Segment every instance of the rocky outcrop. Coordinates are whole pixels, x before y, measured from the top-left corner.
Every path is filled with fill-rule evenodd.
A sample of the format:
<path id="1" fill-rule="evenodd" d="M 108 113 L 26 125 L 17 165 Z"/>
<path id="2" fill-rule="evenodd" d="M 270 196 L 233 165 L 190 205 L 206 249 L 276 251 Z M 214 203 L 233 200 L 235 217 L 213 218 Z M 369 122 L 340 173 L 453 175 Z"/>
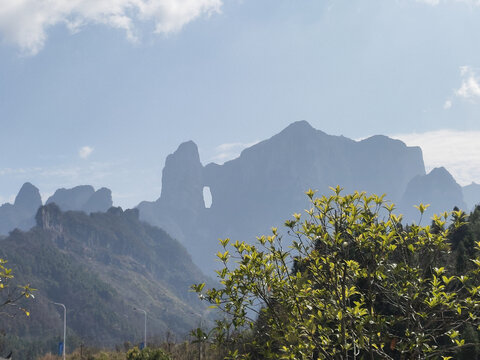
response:
<path id="1" fill-rule="evenodd" d="M 204 207 L 203 196 L 203 181 L 202 177 L 203 167 L 200 161 L 197 145 L 192 140 L 181 144 L 175 152 L 166 158 L 165 166 L 162 173 L 162 188 L 160 201 L 169 207 L 182 209 L 186 210 L 190 208 L 197 209 Z"/>
<path id="2" fill-rule="evenodd" d="M 190 141 L 181 144 L 176 151 L 168 156 L 162 174 L 162 188 L 160 198 L 154 202 L 143 202 L 138 205 L 141 219 L 159 227 L 165 230 L 177 239 L 181 241 L 185 241 L 189 235 L 191 230 L 199 222 L 205 208 L 203 197 L 203 167 L 200 161 L 197 145 L 194 142 Z"/>
<path id="3" fill-rule="evenodd" d="M 24 183 L 16 197 L 14 202 L 14 206 L 21 211 L 29 212 L 30 213 L 32 209 L 37 210 L 42 204 L 41 195 L 40 197 L 39 189 L 27 181 L 26 183 Z"/>
<path id="4" fill-rule="evenodd" d="M 315 129 L 304 120 L 292 124 L 276 135 L 244 150 L 239 157 L 220 165 L 212 163 L 202 167 L 196 145 L 192 142 L 183 143 L 172 155 L 168 155 L 163 173 L 161 197 L 156 201 L 139 203 L 140 218 L 165 229 L 172 235 L 183 242 L 197 263 L 210 274 L 215 267 L 214 254 L 217 250 L 217 238 L 227 238 L 249 240 L 260 234 L 268 233 L 271 226 L 279 226 L 294 212 L 298 212 L 307 207 L 308 203 L 304 192 L 310 188 L 318 190 L 320 194 L 329 192 L 329 187 L 339 185 L 347 191 L 360 190 L 388 194 L 388 198 L 396 202 L 400 200 L 408 183 L 413 177 L 425 175 L 422 153 L 419 147 L 407 147 L 403 142 L 383 136 L 376 136 L 360 141 L 355 141 L 342 136 L 332 136 Z M 202 191 L 204 186 L 209 186 L 212 197 L 211 208 L 205 208 Z"/>
<path id="5" fill-rule="evenodd" d="M 410 181 L 400 204 L 400 211 L 404 213 L 406 221 L 414 221 L 418 222 L 420 218 L 420 212 L 413 206 L 421 204 L 430 205 L 423 215 L 423 219 L 428 222 L 431 217 L 435 214 L 440 214 L 446 211 L 452 211 L 455 206 L 461 209 L 467 209 L 466 205 L 463 200 L 463 196 L 462 189 L 449 172 L 443 167 L 432 169 L 429 174 L 415 177 Z"/>
<path id="6" fill-rule="evenodd" d="M 0 206 L 0 234 L 5 235 L 16 228 L 23 230 L 27 230 L 36 224 L 34 218 L 38 209 L 42 204 L 41 197 L 38 188 L 27 181 L 21 188 L 15 199 L 13 204 L 8 203 Z"/>
<path id="7" fill-rule="evenodd" d="M 54 203 L 57 204 L 62 211 L 83 211 L 87 213 L 98 212 L 106 212 L 112 205 L 112 200 L 111 191 L 106 188 L 102 188 L 96 191 L 95 191 L 93 187 L 89 185 L 83 185 L 68 189 L 63 188 L 56 190 L 54 194 L 47 200 L 46 204 Z"/>

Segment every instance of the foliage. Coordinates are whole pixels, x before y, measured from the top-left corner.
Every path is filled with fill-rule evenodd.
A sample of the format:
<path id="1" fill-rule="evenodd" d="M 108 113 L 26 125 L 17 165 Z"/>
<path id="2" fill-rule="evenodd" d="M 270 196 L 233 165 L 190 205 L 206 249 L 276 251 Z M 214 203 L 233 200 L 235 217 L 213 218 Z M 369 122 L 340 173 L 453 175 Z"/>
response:
<path id="1" fill-rule="evenodd" d="M 61 212 L 54 203 L 41 208 L 37 215 L 38 225 L 27 232 L 15 230 L 0 242 L 0 258 L 8 258 L 15 266 L 16 280 L 21 283 L 27 281 L 40 290 L 35 302 L 28 307 L 33 315 L 27 319 L 18 316 L 0 321 L 0 329 L 17 337 L 3 337 L 3 343 L 7 353 L 12 349 L 14 358 L 27 358 L 25 354 L 35 354 L 31 358 L 49 352 L 55 352 L 63 334 L 63 309 L 53 305 L 49 301 L 64 303 L 67 308 L 67 352 L 83 343 L 89 346 L 111 347 L 122 342 L 143 338 L 143 315 L 133 311 L 133 305 L 145 308 L 148 313 L 148 328 L 151 335 L 164 333 L 167 327 L 176 334 L 186 334 L 197 322 L 206 308 L 188 289 L 191 283 L 205 279 L 194 265 L 183 247 L 162 230 L 139 221 L 138 214 L 133 210 L 113 209 L 105 213 L 96 213 L 89 215 L 79 212 Z"/>
<path id="2" fill-rule="evenodd" d="M 31 288 L 30 285 L 18 286 L 17 288 L 13 289 L 10 288 L 10 282 L 14 277 L 11 269 L 6 266 L 7 261 L 1 258 L 0 259 L 0 315 L 4 315 L 13 316 L 11 311 L 6 311 L 5 307 L 13 306 L 15 310 L 21 310 L 28 316 L 30 315 L 29 311 L 21 306 L 19 306 L 18 301 L 23 298 L 34 298 L 32 292 L 36 290 Z"/>
<path id="3" fill-rule="evenodd" d="M 433 217 L 432 226 L 402 225 L 402 217 L 394 214 L 394 205 L 387 202 L 381 197 L 358 192 L 343 196 L 338 186 L 331 196 L 316 197 L 312 189 L 306 193 L 312 203 L 304 218 L 298 213 L 285 223 L 288 233 L 293 236 L 290 246 L 286 246 L 277 229 L 273 228 L 273 235 L 258 237 L 255 245 L 227 239 L 220 241 L 225 250 L 217 254 L 224 267 L 217 272 L 223 287 L 204 290 L 204 284 L 193 285 L 194 290 L 205 300 L 226 313 L 225 319 L 216 323 L 215 340 L 230 349 L 229 358 L 295 359 L 400 358 L 436 358 L 453 355 L 475 346 L 476 329 L 479 325 L 480 291 L 480 258 L 470 257 L 469 266 L 457 266 L 451 258 L 450 234 L 465 225 L 465 214 L 454 210 L 452 226 L 447 227 L 448 214 Z M 417 208 L 422 215 L 427 206 L 421 205 Z M 478 253 L 479 242 L 472 251 Z"/>
<path id="4" fill-rule="evenodd" d="M 127 354 L 127 360 L 169 360 L 171 359 L 163 350 L 159 349 L 152 349 L 148 347 L 145 348 L 141 350 L 140 351 L 138 347 L 134 347 L 134 348 L 128 351 Z"/>

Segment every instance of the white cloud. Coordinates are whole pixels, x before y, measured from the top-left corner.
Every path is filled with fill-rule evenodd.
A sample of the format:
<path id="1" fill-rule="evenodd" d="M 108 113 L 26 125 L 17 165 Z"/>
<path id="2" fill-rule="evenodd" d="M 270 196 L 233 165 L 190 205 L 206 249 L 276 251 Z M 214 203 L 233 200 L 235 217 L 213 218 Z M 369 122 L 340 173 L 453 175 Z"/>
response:
<path id="1" fill-rule="evenodd" d="M 438 0 L 416 0 L 419 2 L 425 3 L 429 5 L 435 6 L 439 4 L 441 2 Z"/>
<path id="2" fill-rule="evenodd" d="M 89 146 L 85 146 L 81 148 L 80 148 L 78 153 L 79 157 L 83 159 L 87 159 L 92 153 L 94 150 L 94 148 Z"/>
<path id="3" fill-rule="evenodd" d="M 476 73 L 474 69 L 468 66 L 461 66 L 460 70 L 462 81 L 461 85 L 459 89 L 455 90 L 455 95 L 461 98 L 469 100 L 474 100 L 480 98 L 480 77 Z"/>
<path id="4" fill-rule="evenodd" d="M 450 100 L 446 100 L 444 104 L 443 108 L 446 110 L 450 109 L 452 106 L 452 101 Z"/>
<path id="5" fill-rule="evenodd" d="M 392 138 L 400 139 L 410 146 L 420 146 L 423 152 L 426 169 L 429 171 L 433 168 L 443 166 L 452 174 L 459 184 L 464 185 L 470 184 L 473 181 L 480 183 L 480 141 L 480 131 L 437 130 L 423 133 L 403 134 L 391 135 Z"/>
<path id="6" fill-rule="evenodd" d="M 222 0 L 6 0 L 0 2 L 0 34 L 5 41 L 19 46 L 23 52 L 33 55 L 39 52 L 43 47 L 47 39 L 47 30 L 54 25 L 63 24 L 73 32 L 79 31 L 83 26 L 90 24 L 101 24 L 115 28 L 124 30 L 128 38 L 133 41 L 137 40 L 135 24 L 139 22 L 153 22 L 157 33 L 168 33 L 178 31 L 185 25 L 200 16 L 219 12 L 222 4 Z"/>
<path id="7" fill-rule="evenodd" d="M 256 142 L 246 143 L 237 142 L 235 143 L 227 143 L 219 145 L 215 149 L 215 155 L 209 160 L 217 163 L 222 164 L 227 161 L 231 160 L 238 157 L 245 148 L 252 146 L 258 143 L 258 141 L 254 141 Z"/>

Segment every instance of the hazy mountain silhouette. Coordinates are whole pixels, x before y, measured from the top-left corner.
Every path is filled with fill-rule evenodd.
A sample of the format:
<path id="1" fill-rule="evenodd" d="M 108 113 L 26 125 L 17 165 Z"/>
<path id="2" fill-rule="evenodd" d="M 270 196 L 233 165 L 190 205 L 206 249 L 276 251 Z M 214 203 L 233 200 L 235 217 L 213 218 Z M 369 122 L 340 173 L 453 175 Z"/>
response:
<path id="1" fill-rule="evenodd" d="M 340 185 L 348 192 L 356 190 L 380 194 L 387 193 L 387 198 L 407 209 L 419 202 L 412 198 L 403 199 L 408 185 L 412 189 L 416 186 L 408 183 L 414 178 L 426 176 L 422 153 L 420 147 L 407 147 L 403 142 L 383 136 L 375 136 L 359 141 L 355 141 L 342 136 L 332 136 L 313 128 L 305 120 L 292 124 L 276 135 L 244 150 L 239 157 L 221 165 L 213 163 L 203 166 L 200 161 L 197 146 L 191 141 L 180 145 L 174 153 L 168 156 L 163 171 L 161 196 L 156 202 L 143 202 L 138 205 L 141 219 L 165 229 L 183 242 L 201 268 L 209 273 L 219 265 L 215 261 L 218 238 L 228 237 L 241 240 L 252 240 L 258 235 L 268 233 L 271 226 L 280 226 L 294 212 L 300 212 L 309 205 L 304 192 L 310 188 L 318 190 L 320 195 L 328 193 L 330 186 Z M 209 186 L 212 197 L 211 208 L 204 208 L 203 187 Z M 438 201 L 430 196 L 432 203 Z"/>
<path id="2" fill-rule="evenodd" d="M 400 204 L 400 208 L 407 220 L 414 220 L 418 223 L 420 216 L 419 211 L 412 206 L 421 203 L 430 204 L 423 216 L 424 221 L 428 223 L 430 218 L 435 214 L 439 214 L 446 211 L 451 212 L 456 205 L 459 209 L 468 210 L 466 205 L 463 200 L 462 188 L 453 177 L 444 167 L 434 169 L 427 175 L 420 175 L 413 178 L 409 183 Z"/>
<path id="3" fill-rule="evenodd" d="M 38 209 L 42 204 L 41 197 L 38 188 L 27 181 L 21 188 L 15 199 L 14 203 L 12 204 L 7 203 L 0 206 L 0 235 L 6 235 L 10 231 L 16 228 L 24 230 L 27 230 L 32 227 L 35 223 L 34 217 Z"/>
<path id="4" fill-rule="evenodd" d="M 11 231 L 17 228 L 21 230 L 27 230 L 35 225 L 34 217 L 39 207 L 42 206 L 42 200 L 38 188 L 27 181 L 21 188 L 15 199 L 13 204 L 6 203 L 0 206 L 0 235 L 6 235 Z M 83 211 L 88 214 L 94 212 L 105 212 L 113 205 L 111 191 L 105 187 L 95 191 L 93 187 L 89 185 L 82 185 L 69 189 L 58 189 L 46 202 L 46 204 L 55 203 L 64 211 L 74 210 L 77 211 Z"/>
<path id="5" fill-rule="evenodd" d="M 476 184 L 475 182 L 471 182 L 473 183 L 462 188 L 464 201 L 465 201 L 468 210 L 472 210 L 475 206 L 480 204 L 480 184 Z"/>
<path id="6" fill-rule="evenodd" d="M 46 202 L 46 204 L 55 203 L 59 206 L 61 210 L 66 211 L 72 210 L 79 211 L 85 211 L 86 213 L 97 212 L 105 212 L 113 205 L 111 191 L 106 188 L 102 188 L 96 191 L 95 191 L 93 187 L 89 185 L 82 185 L 69 189 L 62 188 L 57 190 Z"/>

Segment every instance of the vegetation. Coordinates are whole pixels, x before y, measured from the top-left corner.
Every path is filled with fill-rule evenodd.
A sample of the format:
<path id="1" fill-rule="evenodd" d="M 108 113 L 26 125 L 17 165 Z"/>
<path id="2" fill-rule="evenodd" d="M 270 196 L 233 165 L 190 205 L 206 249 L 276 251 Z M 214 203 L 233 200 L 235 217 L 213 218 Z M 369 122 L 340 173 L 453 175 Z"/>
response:
<path id="1" fill-rule="evenodd" d="M 139 348 L 135 347 L 127 352 L 127 360 L 170 360 L 170 356 L 169 356 L 161 349 L 153 349 L 148 347 L 141 350 Z"/>
<path id="2" fill-rule="evenodd" d="M 287 246 L 275 227 L 271 236 L 257 238 L 257 244 L 220 240 L 226 251 L 217 254 L 224 267 L 217 272 L 223 287 L 204 290 L 204 284 L 193 285 L 201 297 L 226 314 L 225 318 L 217 323 L 213 333 L 216 343 L 228 351 L 228 358 L 275 359 L 394 359 L 459 358 L 472 359 L 478 356 L 478 333 L 480 301 L 479 208 L 471 216 L 473 223 L 467 226 L 465 214 L 455 209 L 451 225 L 447 226 L 448 213 L 434 217 L 431 225 L 403 225 L 401 216 L 394 215 L 394 205 L 384 201 L 383 197 L 358 193 L 343 196 L 338 186 L 331 196 L 316 197 L 313 191 L 306 192 L 312 203 L 305 216 L 296 214 L 284 224 L 293 238 Z M 420 219 L 427 206 L 419 205 Z"/>
<path id="3" fill-rule="evenodd" d="M 15 280 L 24 283 L 28 280 L 39 291 L 35 293 L 35 300 L 27 306 L 32 316 L 0 319 L 0 356 L 13 350 L 13 358 L 33 359 L 48 352 L 55 352 L 63 334 L 63 309 L 51 304 L 52 301 L 65 304 L 67 308 L 67 353 L 82 343 L 94 346 L 111 348 L 125 341 L 133 341 L 143 337 L 143 315 L 133 310 L 135 305 L 148 311 L 148 324 L 149 334 L 164 334 L 168 329 L 177 336 L 184 335 L 199 322 L 206 308 L 195 295 L 188 291 L 191 284 L 205 278 L 193 264 L 185 249 L 165 232 L 141 222 L 136 211 L 113 208 L 106 213 L 87 214 L 79 212 L 61 212 L 53 203 L 41 208 L 37 216 L 37 226 L 27 232 L 14 230 L 0 243 L 0 258 L 8 258 L 18 276 Z"/>
<path id="4" fill-rule="evenodd" d="M 10 286 L 10 282 L 14 277 L 13 273 L 11 269 L 7 267 L 7 261 L 1 258 L 0 259 L 0 316 L 15 316 L 15 312 L 19 310 L 23 312 L 28 316 L 30 315 L 29 311 L 17 303 L 23 298 L 28 298 L 33 297 L 32 292 L 36 289 L 32 289 L 29 285 L 19 286 L 12 289 Z M 14 309 L 6 309 L 12 307 Z"/>
<path id="5" fill-rule="evenodd" d="M 204 283 L 192 286 L 199 296 L 226 314 L 211 331 L 199 328 L 191 332 L 192 341 L 176 343 L 168 336 L 166 342 L 148 340 L 150 347 L 140 350 L 126 342 L 123 350 L 109 351 L 80 346 L 85 337 L 69 328 L 69 348 L 78 348 L 66 356 L 70 360 L 156 360 L 283 359 L 480 359 L 480 206 L 468 216 L 457 209 L 433 218 L 430 225 L 420 225 L 426 206 L 418 205 L 420 224 L 403 224 L 401 216 L 394 215 L 394 206 L 378 196 L 359 193 L 346 195 L 337 187 L 331 196 L 316 197 L 313 191 L 306 192 L 312 204 L 304 215 L 294 214 L 292 219 L 285 222 L 287 237 L 274 228 L 271 235 L 259 237 L 254 245 L 239 241 L 221 240 L 224 250 L 216 254 L 224 266 L 218 273 L 222 287 L 207 289 Z M 38 228 L 26 233 L 14 232 L 6 239 L 20 269 L 41 283 L 43 295 L 74 296 L 85 306 L 102 306 L 93 316 L 114 327 L 116 320 L 109 317 L 103 303 L 122 310 L 116 290 L 88 271 L 79 258 L 68 255 L 67 248 L 81 246 L 72 234 L 83 231 L 73 212 L 62 223 L 63 238 L 51 241 L 50 233 Z M 22 338 L 8 332 L 8 320 L 1 323 L 7 333 L 0 336 L 0 355 L 13 347 L 20 358 L 47 360 L 59 358 L 46 351 L 54 349 L 60 338 L 50 333 L 42 342 L 28 336 L 46 319 L 32 315 L 26 324 L 22 318 L 15 318 L 15 323 L 21 324 Z M 11 287 L 12 271 L 0 260 L 0 295 L 4 296 L 0 310 L 14 304 L 17 312 L 30 313 L 17 301 L 32 296 L 30 286 Z M 38 296 L 32 307 L 41 315 L 44 304 Z M 88 223 L 88 218 L 78 214 L 79 219 Z M 90 235 L 89 242 L 102 240 Z M 73 313 L 71 317 L 74 322 L 79 314 Z M 61 283 L 63 291 L 55 293 Z M 63 251 L 58 251 L 60 241 Z"/>

